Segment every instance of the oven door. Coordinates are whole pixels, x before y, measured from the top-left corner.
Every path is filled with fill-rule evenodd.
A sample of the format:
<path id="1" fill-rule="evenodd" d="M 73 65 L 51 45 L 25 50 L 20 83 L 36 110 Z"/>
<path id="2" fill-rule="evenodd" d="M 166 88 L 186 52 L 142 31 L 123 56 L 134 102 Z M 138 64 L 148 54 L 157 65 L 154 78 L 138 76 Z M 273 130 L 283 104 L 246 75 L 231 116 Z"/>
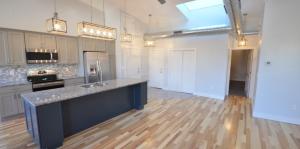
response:
<path id="1" fill-rule="evenodd" d="M 64 87 L 64 81 L 60 80 L 61 81 L 55 81 L 51 82 L 43 83 L 32 84 L 32 87 L 34 92 L 39 91 L 51 89 L 60 88 Z"/>

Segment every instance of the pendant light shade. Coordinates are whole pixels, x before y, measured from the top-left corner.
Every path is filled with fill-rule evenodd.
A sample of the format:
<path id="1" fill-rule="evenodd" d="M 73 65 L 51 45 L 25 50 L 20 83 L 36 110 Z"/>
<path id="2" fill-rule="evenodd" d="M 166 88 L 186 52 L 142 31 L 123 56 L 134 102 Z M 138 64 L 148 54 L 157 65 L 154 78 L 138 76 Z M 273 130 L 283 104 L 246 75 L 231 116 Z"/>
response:
<path id="1" fill-rule="evenodd" d="M 133 38 L 133 36 L 131 34 L 127 33 L 123 33 L 121 36 L 121 41 L 124 42 L 132 42 Z"/>
<path id="2" fill-rule="evenodd" d="M 147 47 L 155 47 L 155 42 L 152 40 L 145 40 L 144 46 Z"/>
<path id="3" fill-rule="evenodd" d="M 245 37 L 243 36 L 242 36 L 239 41 L 238 44 L 240 46 L 246 46 L 247 45 L 247 41 Z"/>
<path id="4" fill-rule="evenodd" d="M 104 0 L 103 1 L 103 15 L 104 21 L 103 19 L 104 25 L 101 25 L 93 23 L 93 0 L 90 1 L 91 11 L 91 21 L 89 22 L 85 22 L 85 21 L 78 23 L 77 30 L 78 28 L 78 33 L 80 37 L 85 37 L 98 39 L 107 40 L 115 40 L 116 38 L 116 29 L 114 28 L 109 27 L 105 26 L 105 15 Z"/>
<path id="5" fill-rule="evenodd" d="M 127 2 L 128 1 L 124 0 L 124 9 L 125 13 L 124 15 L 123 30 L 124 31 L 121 35 L 121 40 L 122 42 L 126 42 L 129 43 L 133 41 L 133 35 L 127 32 L 127 14 L 126 16 L 127 8 Z M 120 16 L 120 22 L 122 19 L 122 17 L 121 18 Z M 121 17 L 122 15 L 122 14 L 121 12 Z M 122 22 L 121 23 L 122 25 Z"/>
<path id="6" fill-rule="evenodd" d="M 104 26 L 92 23 L 86 22 L 82 22 L 78 23 L 78 30 L 79 36 L 83 37 L 94 38 L 106 40 L 115 40 L 116 38 L 116 29 L 114 28 Z"/>
<path id="7" fill-rule="evenodd" d="M 56 0 L 54 0 L 54 10 L 55 8 L 54 16 L 46 21 L 47 25 L 47 31 L 53 33 L 67 33 L 67 21 L 63 20 L 58 18 L 58 13 L 56 11 Z"/>

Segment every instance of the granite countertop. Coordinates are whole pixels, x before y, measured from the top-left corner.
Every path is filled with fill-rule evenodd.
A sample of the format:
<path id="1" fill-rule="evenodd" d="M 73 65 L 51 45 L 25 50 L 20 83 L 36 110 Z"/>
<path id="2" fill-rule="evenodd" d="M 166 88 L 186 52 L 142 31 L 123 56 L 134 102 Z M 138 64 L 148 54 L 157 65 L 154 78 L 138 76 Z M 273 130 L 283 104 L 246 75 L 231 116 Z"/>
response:
<path id="1" fill-rule="evenodd" d="M 73 76 L 61 76 L 57 78 L 65 80 L 71 79 L 82 78 L 83 78 L 83 76 L 79 76 L 75 75 Z"/>
<path id="2" fill-rule="evenodd" d="M 12 82 L 1 82 L 0 84 L 0 88 L 3 87 L 8 87 L 22 85 L 30 85 L 31 83 L 32 82 L 24 81 L 14 81 Z"/>
<path id="3" fill-rule="evenodd" d="M 148 80 L 144 79 L 117 79 L 115 80 L 103 81 L 108 84 L 107 85 L 102 87 L 97 87 L 87 88 L 81 87 L 82 85 L 73 86 L 62 88 L 47 90 L 38 92 L 26 93 L 21 95 L 23 99 L 30 103 L 34 106 L 39 106 L 48 104 L 62 101 L 84 96 L 92 94 L 101 92 L 115 89 L 145 82 Z"/>

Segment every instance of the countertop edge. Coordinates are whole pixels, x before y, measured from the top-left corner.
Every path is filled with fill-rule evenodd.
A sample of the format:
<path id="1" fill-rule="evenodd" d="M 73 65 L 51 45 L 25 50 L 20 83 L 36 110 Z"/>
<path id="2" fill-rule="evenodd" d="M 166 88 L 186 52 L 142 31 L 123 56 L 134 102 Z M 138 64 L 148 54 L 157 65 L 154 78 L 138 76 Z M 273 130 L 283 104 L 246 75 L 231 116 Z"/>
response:
<path id="1" fill-rule="evenodd" d="M 82 94 L 82 95 L 70 98 L 66 98 L 58 101 L 49 102 L 40 104 L 36 104 L 31 101 L 31 99 L 28 99 L 26 96 L 26 94 L 21 94 L 22 99 L 29 103 L 33 106 L 36 107 L 47 105 L 59 102 L 61 102 L 75 98 L 77 98 L 81 97 L 95 94 L 103 92 L 110 91 L 112 90 L 121 88 L 126 87 L 133 85 L 134 85 L 142 83 L 148 82 L 148 80 L 144 79 L 146 80 L 141 80 L 137 82 L 133 83 L 125 84 L 127 85 L 120 86 L 113 88 L 103 90 L 91 93 L 86 94 Z M 79 87 L 83 85 L 75 85 L 77 86 L 72 86 L 75 87 Z M 112 81 L 111 79 L 110 81 Z"/>

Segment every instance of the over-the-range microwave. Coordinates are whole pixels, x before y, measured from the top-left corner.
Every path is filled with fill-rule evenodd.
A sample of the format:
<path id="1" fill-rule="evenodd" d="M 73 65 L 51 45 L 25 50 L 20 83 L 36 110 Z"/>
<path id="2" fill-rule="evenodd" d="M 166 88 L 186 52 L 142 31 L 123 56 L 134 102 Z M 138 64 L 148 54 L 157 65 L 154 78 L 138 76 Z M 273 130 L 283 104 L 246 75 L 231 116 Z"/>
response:
<path id="1" fill-rule="evenodd" d="M 58 61 L 58 54 L 57 50 L 40 49 L 35 49 L 33 50 L 26 50 L 26 59 L 28 64 L 42 64 L 53 63 L 57 63 Z"/>

